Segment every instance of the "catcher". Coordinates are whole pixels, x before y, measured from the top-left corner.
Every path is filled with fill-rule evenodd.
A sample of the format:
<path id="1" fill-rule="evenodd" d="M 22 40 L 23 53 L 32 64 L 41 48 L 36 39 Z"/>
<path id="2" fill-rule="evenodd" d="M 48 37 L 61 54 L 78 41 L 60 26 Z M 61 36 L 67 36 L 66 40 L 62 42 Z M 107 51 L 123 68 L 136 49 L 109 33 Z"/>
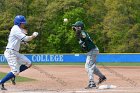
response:
<path id="1" fill-rule="evenodd" d="M 75 31 L 77 39 L 78 40 L 81 47 L 81 48 L 87 52 L 88 52 L 87 55 L 85 66 L 85 68 L 88 74 L 89 81 L 88 86 L 84 89 L 94 88 L 99 84 L 106 80 L 106 78 L 100 71 L 97 67 L 96 64 L 96 59 L 98 52 L 99 54 L 99 50 L 98 48 L 93 42 L 88 34 L 84 29 L 84 23 L 81 21 L 77 21 L 76 23 L 72 25 L 72 29 Z M 99 78 L 99 82 L 98 80 L 97 84 L 95 84 L 94 79 L 94 74 L 98 76 Z"/>

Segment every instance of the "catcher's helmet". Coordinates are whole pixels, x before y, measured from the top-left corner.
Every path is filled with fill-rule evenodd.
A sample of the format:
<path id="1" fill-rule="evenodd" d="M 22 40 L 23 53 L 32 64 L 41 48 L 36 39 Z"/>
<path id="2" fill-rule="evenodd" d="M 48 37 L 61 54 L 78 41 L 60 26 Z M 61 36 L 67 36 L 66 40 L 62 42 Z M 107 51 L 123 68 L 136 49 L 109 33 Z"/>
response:
<path id="1" fill-rule="evenodd" d="M 22 15 L 17 15 L 14 20 L 14 25 L 16 25 L 20 26 L 21 22 L 23 24 L 26 24 L 26 20 L 24 16 Z"/>
<path id="2" fill-rule="evenodd" d="M 84 23 L 81 21 L 77 21 L 76 23 L 71 26 L 80 27 L 83 29 L 84 27 Z"/>

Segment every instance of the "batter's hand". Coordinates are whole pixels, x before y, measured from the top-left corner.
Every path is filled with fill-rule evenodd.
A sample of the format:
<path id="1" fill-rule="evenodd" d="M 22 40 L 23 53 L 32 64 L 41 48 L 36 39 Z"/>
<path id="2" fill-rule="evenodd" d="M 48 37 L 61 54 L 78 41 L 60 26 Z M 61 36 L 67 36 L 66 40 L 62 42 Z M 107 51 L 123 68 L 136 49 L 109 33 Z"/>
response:
<path id="1" fill-rule="evenodd" d="M 38 32 L 34 32 L 32 35 L 33 37 L 37 37 L 38 36 Z"/>

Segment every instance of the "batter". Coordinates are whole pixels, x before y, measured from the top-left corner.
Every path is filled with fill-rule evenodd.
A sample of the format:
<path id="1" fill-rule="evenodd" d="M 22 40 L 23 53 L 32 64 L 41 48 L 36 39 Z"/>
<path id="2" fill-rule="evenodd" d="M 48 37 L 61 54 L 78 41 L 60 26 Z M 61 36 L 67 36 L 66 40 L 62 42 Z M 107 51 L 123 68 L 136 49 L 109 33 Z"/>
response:
<path id="1" fill-rule="evenodd" d="M 4 88 L 4 83 L 9 80 L 12 79 L 14 83 L 14 81 L 16 76 L 21 72 L 27 69 L 32 65 L 30 60 L 25 56 L 19 53 L 20 47 L 21 42 L 27 42 L 33 40 L 38 34 L 38 32 L 34 32 L 31 36 L 27 36 L 25 33 L 24 29 L 26 22 L 26 20 L 24 16 L 22 15 L 17 15 L 14 20 L 14 25 L 11 29 L 8 40 L 8 45 L 7 43 L 6 49 L 4 53 L 4 55 L 7 61 L 9 66 L 11 69 L 11 70 L 5 77 L 0 80 L 0 86 L 1 90 L 6 90 L 5 86 Z"/>

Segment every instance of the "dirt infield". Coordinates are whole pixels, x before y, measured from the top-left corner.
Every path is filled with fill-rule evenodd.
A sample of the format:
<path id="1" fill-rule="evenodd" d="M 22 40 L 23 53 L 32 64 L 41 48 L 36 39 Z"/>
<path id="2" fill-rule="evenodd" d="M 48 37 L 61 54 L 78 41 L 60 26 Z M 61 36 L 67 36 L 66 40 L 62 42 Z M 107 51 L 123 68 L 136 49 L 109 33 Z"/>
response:
<path id="1" fill-rule="evenodd" d="M 113 89 L 106 89 L 102 90 L 96 89 L 89 89 L 87 90 L 83 88 L 86 86 L 87 86 L 88 78 L 87 79 L 87 74 L 85 71 L 84 66 L 79 66 L 57 65 L 36 65 L 34 66 L 28 70 L 20 74 L 20 76 L 36 79 L 36 81 L 24 82 L 18 83 L 15 86 L 9 83 L 5 83 L 7 84 L 5 85 L 8 90 L 6 91 L 0 91 L 0 93 L 140 93 L 140 67 L 119 67 L 99 66 L 100 70 L 106 75 L 107 79 L 107 81 L 102 84 L 104 84 L 117 86 L 117 88 Z M 0 71 L 3 72 L 7 72 L 10 70 L 8 66 L 0 66 Z M 95 77 L 96 82 L 98 78 L 99 77 Z"/>

